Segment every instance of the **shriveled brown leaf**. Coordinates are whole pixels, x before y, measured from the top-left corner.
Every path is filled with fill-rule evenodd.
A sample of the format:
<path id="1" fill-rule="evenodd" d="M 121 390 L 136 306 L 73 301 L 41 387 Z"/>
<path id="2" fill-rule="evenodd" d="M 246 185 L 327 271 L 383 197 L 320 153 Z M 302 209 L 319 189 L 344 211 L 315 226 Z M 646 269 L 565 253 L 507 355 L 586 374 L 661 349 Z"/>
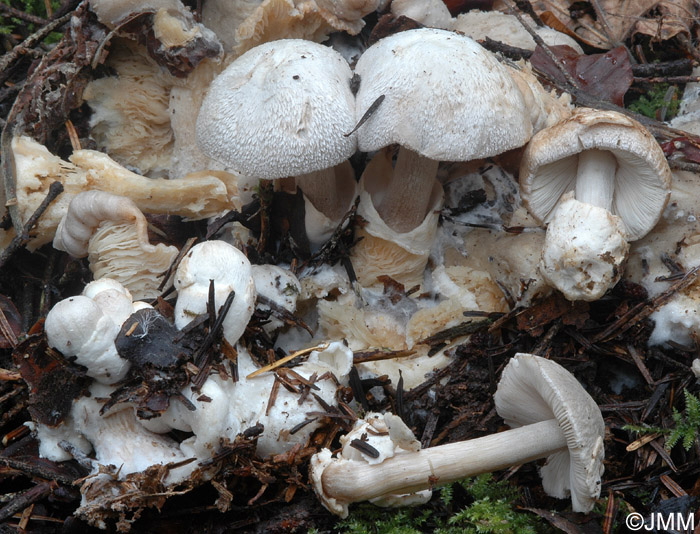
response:
<path id="1" fill-rule="evenodd" d="M 692 0 L 679 0 L 665 1 L 661 0 L 654 10 L 653 17 L 646 18 L 636 22 L 633 28 L 632 35 L 643 34 L 651 37 L 653 42 L 659 42 L 666 41 L 675 37 L 680 34 L 683 34 L 690 38 L 691 34 L 691 28 L 698 13 L 698 8 L 697 3 Z"/>
<path id="2" fill-rule="evenodd" d="M 570 47 L 565 45 L 550 46 L 551 50 L 574 80 L 578 83 L 581 89 L 590 95 L 622 106 L 624 95 L 632 84 L 634 77 L 631 65 L 625 47 L 618 47 L 605 53 L 599 54 L 580 55 Z M 566 82 L 562 73 L 541 47 L 537 46 L 530 60 L 534 68 L 545 73 L 552 78 L 562 83 Z"/>
<path id="3" fill-rule="evenodd" d="M 537 0 L 532 2 L 533 8 L 547 24 L 561 31 L 561 27 L 570 29 L 579 40 L 592 47 L 603 49 L 610 49 L 620 45 L 631 32 L 639 20 L 656 4 L 659 0 L 598 0 L 590 5 L 594 10 L 570 10 L 572 3 L 568 0 Z M 596 13 L 595 7 L 597 3 L 602 13 Z"/>
<path id="4" fill-rule="evenodd" d="M 13 353 L 13 360 L 30 390 L 30 404 L 28 409 L 34 420 L 50 426 L 55 426 L 62 422 L 71 409 L 73 400 L 86 392 L 90 379 L 86 377 L 83 370 L 78 366 L 68 361 L 61 355 L 49 347 L 44 336 L 31 336 L 17 346 Z"/>
<path id="5" fill-rule="evenodd" d="M 696 163 L 700 163 L 700 146 L 693 140 L 687 137 L 679 137 L 666 142 L 661 145 L 665 155 L 668 157 L 679 153 L 683 155 L 686 160 Z"/>

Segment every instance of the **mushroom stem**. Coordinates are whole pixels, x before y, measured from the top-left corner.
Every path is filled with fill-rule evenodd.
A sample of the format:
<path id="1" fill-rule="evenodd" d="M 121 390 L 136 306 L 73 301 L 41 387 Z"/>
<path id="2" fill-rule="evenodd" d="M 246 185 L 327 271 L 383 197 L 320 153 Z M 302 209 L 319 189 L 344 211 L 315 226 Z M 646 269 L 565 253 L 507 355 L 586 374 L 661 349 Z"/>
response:
<path id="1" fill-rule="evenodd" d="M 575 191 L 575 198 L 579 201 L 603 208 L 610 211 L 612 205 L 615 183 L 615 174 L 617 170 L 617 160 L 611 152 L 606 150 L 592 149 L 583 151 L 579 155 Z"/>
<path id="2" fill-rule="evenodd" d="M 296 183 L 316 209 L 332 220 L 337 220 L 343 216 L 348 207 L 349 203 L 347 195 L 343 195 L 337 186 L 336 172 L 334 167 L 296 176 Z"/>
<path id="3" fill-rule="evenodd" d="M 399 233 L 403 233 L 411 231 L 422 223 L 430 206 L 430 200 L 438 168 L 439 161 L 424 157 L 406 147 L 400 147 L 393 173 L 386 191 L 377 211 L 388 226 Z"/>
<path id="4" fill-rule="evenodd" d="M 556 419 L 552 419 L 476 439 L 444 445 L 411 453 L 398 454 L 379 464 L 374 465 L 351 461 L 335 462 L 326 467 L 321 477 L 323 493 L 330 498 L 347 503 L 368 500 L 385 494 L 406 494 L 445 484 L 470 476 L 488 472 L 546 457 L 559 450 L 567 448 L 566 438 Z"/>

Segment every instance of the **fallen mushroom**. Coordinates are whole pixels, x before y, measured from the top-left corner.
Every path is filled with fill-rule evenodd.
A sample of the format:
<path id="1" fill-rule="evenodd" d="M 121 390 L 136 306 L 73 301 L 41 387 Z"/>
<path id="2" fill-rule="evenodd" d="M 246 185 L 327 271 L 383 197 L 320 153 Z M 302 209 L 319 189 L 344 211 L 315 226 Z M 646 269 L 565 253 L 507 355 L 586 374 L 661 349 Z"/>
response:
<path id="1" fill-rule="evenodd" d="M 130 198 L 140 210 L 149 213 L 177 214 L 187 219 L 196 220 L 219 215 L 229 210 L 237 194 L 235 176 L 222 172 L 191 175 L 176 180 L 158 179 L 149 179 L 129 171 L 102 153 L 90 150 L 75 150 L 69 163 L 52 154 L 42 145 L 25 136 L 13 137 L 11 153 L 13 176 L 6 176 L 7 205 L 15 227 L 21 228 L 44 199 L 52 181 L 60 181 L 64 186 L 64 192 L 50 205 L 34 228 L 28 248 L 33 250 L 53 240 L 59 222 L 65 213 L 72 198 L 79 192 L 95 189 Z M 0 230 L 0 245 L 6 246 L 13 235 L 11 231 Z"/>
<path id="2" fill-rule="evenodd" d="M 72 200 L 66 213 L 59 223 L 53 243 L 55 249 L 64 251 L 77 258 L 88 256 L 91 271 L 95 279 L 110 278 L 118 281 L 138 299 L 149 299 L 159 296 L 162 277 L 178 254 L 178 248 L 161 244 L 151 245 L 148 238 L 146 219 L 133 202 L 127 198 L 100 191 L 89 191 L 77 194 Z"/>
<path id="3" fill-rule="evenodd" d="M 197 141 L 204 153 L 249 177 L 259 179 L 276 179 L 294 175 L 297 184 L 316 209 L 337 225 L 351 205 L 355 197 L 355 184 L 335 169 L 355 152 L 356 142 L 354 134 L 346 136 L 354 127 L 354 98 L 350 88 L 352 73 L 344 58 L 332 49 L 307 41 L 288 39 L 260 45 L 237 59 L 213 81 L 200 110 L 197 122 Z M 249 150 L 250 142 L 256 146 L 256 150 Z"/>
<path id="4" fill-rule="evenodd" d="M 569 300 L 597 300 L 621 278 L 629 247 L 627 243 L 645 236 L 660 219 L 670 194 L 671 174 L 663 152 L 653 137 L 642 125 L 620 113 L 579 108 L 566 120 L 535 135 L 526 148 L 520 167 L 521 196 L 530 213 L 539 221 L 549 224 L 540 269 L 543 277 Z"/>
<path id="5" fill-rule="evenodd" d="M 497 411 L 513 429 L 464 442 L 458 442 L 394 456 L 374 466 L 366 461 L 332 459 L 329 453 L 319 453 L 312 458 L 311 476 L 316 494 L 327 509 L 346 518 L 349 504 L 393 493 L 409 493 L 452 482 L 465 477 L 547 457 L 548 461 L 540 470 L 545 492 L 561 499 L 570 494 L 574 512 L 590 512 L 600 492 L 603 466 L 605 426 L 599 408 L 573 375 L 554 362 L 530 354 L 517 354 L 506 366 L 494 398 Z"/>

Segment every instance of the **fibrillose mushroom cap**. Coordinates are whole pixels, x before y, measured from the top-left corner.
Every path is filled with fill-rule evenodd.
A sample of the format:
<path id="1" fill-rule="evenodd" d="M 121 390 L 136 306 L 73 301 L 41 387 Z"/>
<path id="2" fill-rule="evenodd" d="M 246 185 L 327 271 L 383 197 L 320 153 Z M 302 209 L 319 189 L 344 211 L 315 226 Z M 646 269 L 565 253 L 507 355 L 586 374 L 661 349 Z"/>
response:
<path id="1" fill-rule="evenodd" d="M 563 194 L 575 188 L 578 158 L 579 153 L 589 149 L 607 150 L 613 154 L 617 161 L 616 181 L 611 213 L 622 218 L 629 241 L 634 241 L 644 236 L 655 226 L 662 214 L 670 195 L 671 173 L 663 152 L 654 138 L 641 124 L 618 112 L 579 108 L 566 120 L 533 136 L 524 153 L 520 168 L 521 195 L 524 203 L 532 215 L 541 222 L 549 222 Z"/>
<path id="2" fill-rule="evenodd" d="M 603 441 L 605 434 L 605 424 L 599 409 L 595 402 L 572 375 L 557 363 L 534 355 L 518 353 L 506 366 L 494 397 L 496 410 L 509 426 L 515 428 L 551 419 L 557 419 L 566 438 L 568 450 L 556 452 L 549 457 L 546 465 L 540 469 L 545 491 L 554 497 L 565 498 L 570 492 L 574 511 L 590 511 L 600 493 L 604 454 Z"/>
<path id="3" fill-rule="evenodd" d="M 248 176 L 261 179 L 272 179 L 309 173 L 334 166 L 350 157 L 356 150 L 355 136 L 344 137 L 354 126 L 354 98 L 350 88 L 352 73 L 345 59 L 331 48 L 308 41 L 293 39 L 285 39 L 260 45 L 239 57 L 213 81 L 201 108 L 197 121 L 197 142 L 204 153 Z"/>
<path id="4" fill-rule="evenodd" d="M 356 99 L 356 117 L 358 121 L 382 94 L 385 98 L 357 133 L 360 151 L 373 151 L 392 144 L 399 144 L 433 160 L 448 161 L 464 161 L 496 155 L 525 144 L 531 136 L 532 128 L 522 95 L 506 70 L 493 56 L 470 38 L 452 32 L 436 29 L 423 28 L 401 32 L 383 39 L 366 50 L 358 61 L 355 70 L 361 80 Z"/>

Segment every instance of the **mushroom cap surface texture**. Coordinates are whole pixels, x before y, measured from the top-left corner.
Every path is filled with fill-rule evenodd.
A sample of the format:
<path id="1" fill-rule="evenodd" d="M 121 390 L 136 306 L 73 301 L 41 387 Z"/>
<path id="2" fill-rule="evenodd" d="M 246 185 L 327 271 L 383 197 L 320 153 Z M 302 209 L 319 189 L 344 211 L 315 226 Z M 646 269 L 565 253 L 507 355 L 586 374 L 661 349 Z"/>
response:
<path id="1" fill-rule="evenodd" d="M 423 28 L 398 33 L 382 39 L 366 50 L 358 60 L 355 70 L 361 81 L 356 97 L 356 120 L 360 119 L 381 95 L 385 98 L 358 131 L 358 143 L 360 151 L 373 151 L 392 144 L 399 144 L 433 160 L 448 161 L 464 161 L 496 155 L 525 144 L 532 134 L 532 127 L 522 95 L 506 69 L 488 52 L 470 38 L 445 30 Z"/>
<path id="2" fill-rule="evenodd" d="M 356 150 L 355 134 L 345 137 L 354 127 L 354 98 L 350 88 L 352 73 L 345 59 L 331 48 L 306 40 L 286 39 L 263 44 L 241 55 L 213 81 L 201 108 L 197 121 L 197 142 L 204 153 L 243 174 L 260 179 L 272 179 L 309 173 L 331 167 L 350 157 Z"/>
<path id="3" fill-rule="evenodd" d="M 662 150 L 654 138 L 641 124 L 618 112 L 577 108 L 570 118 L 533 136 L 524 153 L 520 168 L 521 195 L 524 203 L 532 215 L 541 222 L 549 222 L 554 210 L 563 194 L 575 188 L 579 155 L 583 151 L 591 149 L 610 151 L 616 159 L 615 186 L 611 212 L 622 218 L 630 242 L 639 239 L 648 233 L 656 224 L 661 216 L 670 196 L 671 172 Z"/>
<path id="4" fill-rule="evenodd" d="M 534 355 L 519 353 L 513 357 L 504 370 L 494 397 L 497 412 L 510 427 L 515 428 L 551 419 L 557 419 L 566 437 L 568 450 L 559 451 L 549 456 L 540 473 L 545 491 L 555 497 L 564 498 L 570 493 L 574 510 L 587 512 L 592 509 L 600 492 L 603 469 L 605 425 L 600 410 L 594 401 L 572 374 L 555 362 Z"/>

